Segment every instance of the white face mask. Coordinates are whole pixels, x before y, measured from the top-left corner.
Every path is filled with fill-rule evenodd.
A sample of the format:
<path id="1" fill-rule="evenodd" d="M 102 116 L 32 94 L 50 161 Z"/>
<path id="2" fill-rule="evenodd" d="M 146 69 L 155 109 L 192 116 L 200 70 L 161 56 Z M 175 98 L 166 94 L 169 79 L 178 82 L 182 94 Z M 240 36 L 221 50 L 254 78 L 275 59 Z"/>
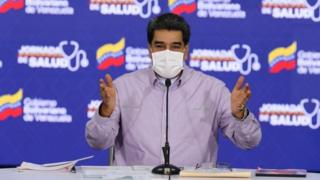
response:
<path id="1" fill-rule="evenodd" d="M 183 58 L 184 54 L 181 52 L 166 50 L 162 51 L 152 53 L 152 69 L 159 75 L 164 78 L 172 78 L 179 74 L 183 68 Z"/>

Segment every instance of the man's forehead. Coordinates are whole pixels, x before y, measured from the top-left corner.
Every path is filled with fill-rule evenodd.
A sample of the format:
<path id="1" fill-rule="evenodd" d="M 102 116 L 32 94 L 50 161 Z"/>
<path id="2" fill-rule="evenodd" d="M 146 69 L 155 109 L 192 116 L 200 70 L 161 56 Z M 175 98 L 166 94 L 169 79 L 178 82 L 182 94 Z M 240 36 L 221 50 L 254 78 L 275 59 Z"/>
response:
<path id="1" fill-rule="evenodd" d="M 172 43 L 183 43 L 183 39 L 182 32 L 177 30 L 155 30 L 154 33 L 153 42 L 157 42 Z"/>

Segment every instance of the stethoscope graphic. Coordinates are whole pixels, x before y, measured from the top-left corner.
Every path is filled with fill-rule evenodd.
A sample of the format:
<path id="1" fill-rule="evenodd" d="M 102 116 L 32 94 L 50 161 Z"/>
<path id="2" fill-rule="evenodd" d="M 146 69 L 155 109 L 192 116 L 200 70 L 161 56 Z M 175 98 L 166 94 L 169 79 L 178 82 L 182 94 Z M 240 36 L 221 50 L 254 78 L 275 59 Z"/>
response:
<path id="1" fill-rule="evenodd" d="M 89 60 L 87 59 L 87 55 L 85 51 L 83 50 L 79 50 L 79 44 L 75 41 L 70 41 L 70 45 L 71 45 L 74 47 L 72 53 L 68 54 L 66 54 L 63 48 L 64 46 L 68 45 L 68 41 L 62 41 L 61 43 L 60 41 L 59 48 L 61 49 L 61 53 L 62 53 L 65 60 L 69 62 L 68 67 L 69 70 L 73 72 L 76 71 L 81 67 L 87 67 L 89 64 Z M 74 65 L 71 64 L 72 60 L 76 61 Z"/>
<path id="2" fill-rule="evenodd" d="M 148 18 L 150 17 L 152 13 L 157 14 L 159 14 L 161 10 L 161 8 L 160 8 L 158 0 L 142 0 L 140 3 L 139 0 L 134 0 L 136 4 L 137 5 L 139 6 L 141 10 L 139 14 L 140 16 L 140 17 L 144 18 Z M 145 13 L 143 10 L 145 5 L 147 5 L 147 10 Z M 152 6 L 152 2 L 154 2 L 153 7 Z"/>
<path id="3" fill-rule="evenodd" d="M 239 72 L 243 75 L 247 75 L 253 70 L 257 71 L 260 70 L 261 66 L 258 60 L 258 58 L 257 54 L 253 53 L 251 53 L 251 49 L 249 45 L 243 44 L 242 43 L 241 48 L 245 49 L 245 53 L 243 57 L 241 58 L 238 57 L 236 53 L 236 50 L 240 48 L 240 44 L 235 44 L 231 46 L 231 51 L 233 54 L 235 59 L 236 59 L 240 66 L 239 67 Z M 244 67 L 244 63 L 245 63 L 248 62 L 247 64 L 247 68 L 245 70 Z"/>
<path id="4" fill-rule="evenodd" d="M 310 10 L 312 10 L 313 14 L 312 13 L 311 19 L 315 22 L 320 22 L 320 0 L 317 1 L 314 5 L 310 5 L 308 1 L 306 0 L 305 0 L 305 4 L 307 5 Z M 317 14 L 319 14 L 317 18 L 316 15 L 315 11 L 316 11 L 317 8 L 319 12 Z"/>
<path id="5" fill-rule="evenodd" d="M 311 99 L 311 102 L 315 104 L 315 106 L 312 112 L 311 113 L 307 112 L 307 110 L 305 108 L 305 104 L 309 102 L 309 100 L 307 99 L 303 99 L 300 101 L 300 105 L 305 115 L 309 117 L 311 121 L 309 125 L 311 129 L 316 129 L 320 127 L 320 102 L 316 99 Z M 317 119 L 316 124 L 313 124 L 312 122 L 312 118 L 316 115 L 317 115 Z"/>

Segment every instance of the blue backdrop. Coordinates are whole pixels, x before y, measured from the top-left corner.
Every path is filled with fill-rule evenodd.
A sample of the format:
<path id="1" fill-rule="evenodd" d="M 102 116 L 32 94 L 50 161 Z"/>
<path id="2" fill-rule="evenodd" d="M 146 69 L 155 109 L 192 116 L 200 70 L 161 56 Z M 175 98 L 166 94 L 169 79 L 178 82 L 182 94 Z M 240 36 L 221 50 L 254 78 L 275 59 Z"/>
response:
<path id="1" fill-rule="evenodd" d="M 256 1 L 222 0 L 99 0 L 81 1 L 57 0 L 0 0 L 0 164 L 19 164 L 22 160 L 40 163 L 52 162 L 73 159 L 88 155 L 94 154 L 95 158 L 79 163 L 91 165 L 108 165 L 108 151 L 95 151 L 87 145 L 84 135 L 85 124 L 99 105 L 99 93 L 98 80 L 108 72 L 115 78 L 125 73 L 147 67 L 150 62 L 147 49 L 146 26 L 149 19 L 160 13 L 171 12 L 183 15 L 192 26 L 192 32 L 188 65 L 225 81 L 228 87 L 232 88 L 239 75 L 245 75 L 253 94 L 248 106 L 261 123 L 263 134 L 262 142 L 258 148 L 248 151 L 238 149 L 225 138 L 220 136 L 219 162 L 228 162 L 234 167 L 256 168 L 256 166 L 274 168 L 305 168 L 311 170 L 319 170 L 320 152 L 319 130 L 320 124 L 320 50 L 319 43 L 320 35 L 319 0 L 308 1 L 302 0 L 268 0 Z"/>

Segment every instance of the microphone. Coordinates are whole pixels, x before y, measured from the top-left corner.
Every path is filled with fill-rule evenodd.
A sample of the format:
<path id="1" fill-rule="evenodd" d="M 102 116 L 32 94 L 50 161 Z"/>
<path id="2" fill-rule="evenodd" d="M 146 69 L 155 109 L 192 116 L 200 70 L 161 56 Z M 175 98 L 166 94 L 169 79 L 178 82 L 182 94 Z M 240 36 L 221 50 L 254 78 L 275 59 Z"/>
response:
<path id="1" fill-rule="evenodd" d="M 168 110 L 169 88 L 171 84 L 171 80 L 170 79 L 166 79 L 165 82 L 166 88 L 167 86 L 166 97 L 166 138 L 165 145 L 166 146 L 162 147 L 164 158 L 164 164 L 159 165 L 152 169 L 152 173 L 156 174 L 167 175 L 175 175 L 179 174 L 180 170 L 179 168 L 175 166 L 170 164 L 170 148 L 168 138 Z"/>
<path id="2" fill-rule="evenodd" d="M 167 88 L 167 95 L 168 93 L 168 89 L 171 85 L 171 80 L 170 79 L 166 79 L 165 82 L 165 84 Z"/>

